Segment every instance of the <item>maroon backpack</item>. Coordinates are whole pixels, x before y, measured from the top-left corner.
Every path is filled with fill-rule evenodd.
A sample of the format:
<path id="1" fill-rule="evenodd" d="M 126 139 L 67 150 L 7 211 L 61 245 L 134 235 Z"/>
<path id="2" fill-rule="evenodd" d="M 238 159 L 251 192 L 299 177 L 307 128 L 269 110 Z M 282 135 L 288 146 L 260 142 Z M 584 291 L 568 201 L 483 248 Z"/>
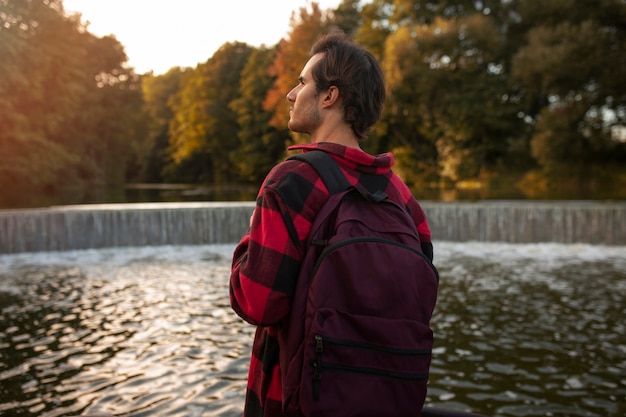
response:
<path id="1" fill-rule="evenodd" d="M 406 209 L 393 202 L 381 191 L 373 193 L 350 185 L 335 161 L 323 151 L 310 151 L 290 158 L 309 162 L 318 172 L 332 195 L 314 220 L 294 297 L 291 315 L 280 329 L 279 336 L 283 389 L 283 410 L 287 416 L 393 417 L 418 416 L 424 403 L 433 339 L 429 322 L 435 305 L 438 285 L 438 272 L 422 250 L 415 225 Z"/>

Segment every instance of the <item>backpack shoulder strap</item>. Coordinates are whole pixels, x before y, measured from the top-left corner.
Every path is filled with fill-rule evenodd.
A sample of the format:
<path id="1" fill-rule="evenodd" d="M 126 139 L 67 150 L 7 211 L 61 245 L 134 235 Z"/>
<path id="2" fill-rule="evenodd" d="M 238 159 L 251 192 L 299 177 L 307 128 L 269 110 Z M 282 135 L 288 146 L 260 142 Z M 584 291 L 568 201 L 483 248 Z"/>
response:
<path id="1" fill-rule="evenodd" d="M 309 163 L 317 172 L 320 176 L 331 194 L 336 194 L 348 189 L 352 186 L 348 181 L 336 162 L 332 157 L 325 152 L 320 150 L 312 150 L 307 152 L 289 157 L 290 160 L 297 160 Z"/>
<path id="2" fill-rule="evenodd" d="M 323 180 L 331 195 L 337 194 L 348 190 L 352 188 L 356 189 L 364 198 L 375 202 L 379 202 L 387 199 L 387 194 L 380 190 L 372 193 L 359 186 L 352 186 L 347 179 L 339 167 L 337 163 L 330 155 L 323 151 L 319 150 L 312 150 L 305 153 L 294 155 L 287 159 L 298 160 L 309 163 L 317 172 Z"/>

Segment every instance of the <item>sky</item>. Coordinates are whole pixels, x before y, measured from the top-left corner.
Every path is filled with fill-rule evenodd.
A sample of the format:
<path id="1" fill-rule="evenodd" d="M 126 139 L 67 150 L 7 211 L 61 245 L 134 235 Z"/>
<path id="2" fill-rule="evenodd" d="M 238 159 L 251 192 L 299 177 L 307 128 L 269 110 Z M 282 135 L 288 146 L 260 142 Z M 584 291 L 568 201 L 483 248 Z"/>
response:
<path id="1" fill-rule="evenodd" d="M 152 71 L 157 75 L 165 73 L 172 67 L 194 67 L 199 63 L 206 62 L 220 46 L 227 42 L 241 41 L 255 47 L 263 45 L 273 46 L 288 33 L 291 13 L 309 5 L 312 0 L 63 0 L 64 8 L 68 14 L 81 13 L 83 22 L 88 22 L 88 32 L 100 37 L 113 34 L 124 47 L 129 60 L 128 65 L 135 68 L 135 72 L 141 74 Z M 316 0 L 322 9 L 335 8 L 341 0 Z"/>

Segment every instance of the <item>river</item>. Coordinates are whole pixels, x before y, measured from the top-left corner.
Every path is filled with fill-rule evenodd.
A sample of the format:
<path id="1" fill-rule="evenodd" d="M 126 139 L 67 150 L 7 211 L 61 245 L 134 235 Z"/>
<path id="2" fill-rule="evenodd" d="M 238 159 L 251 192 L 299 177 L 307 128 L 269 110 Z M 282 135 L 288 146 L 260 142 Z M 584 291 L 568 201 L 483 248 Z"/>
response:
<path id="1" fill-rule="evenodd" d="M 229 310 L 227 285 L 233 245 L 208 245 L 125 248 L 0 255 L 0 414 L 4 416 L 72 416 L 83 414 L 126 416 L 240 417 L 253 329 Z M 439 297 L 432 324 L 436 338 L 427 405 L 478 412 L 491 416 L 571 416 L 624 417 L 626 409 L 626 247 L 553 244 L 513 244 L 474 242 L 436 242 L 435 262 L 441 274 Z"/>

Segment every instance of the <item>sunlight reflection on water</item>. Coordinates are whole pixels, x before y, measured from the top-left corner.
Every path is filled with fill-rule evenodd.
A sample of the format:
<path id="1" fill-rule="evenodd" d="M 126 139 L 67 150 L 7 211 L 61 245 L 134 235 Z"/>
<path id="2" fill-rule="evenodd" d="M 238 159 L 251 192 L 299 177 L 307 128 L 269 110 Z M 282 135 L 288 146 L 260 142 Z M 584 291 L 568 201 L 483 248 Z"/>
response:
<path id="1" fill-rule="evenodd" d="M 0 414 L 50 417 L 76 414 L 198 416 L 240 416 L 245 388 L 249 352 L 254 329 L 233 314 L 228 303 L 228 278 L 233 245 L 128 248 L 0 256 Z M 496 416 L 623 416 L 626 402 L 626 248 L 583 245 L 468 243 L 437 243 L 435 262 L 442 274 L 439 299 L 433 320 L 436 342 L 428 399 L 430 405 L 485 413 Z"/>

